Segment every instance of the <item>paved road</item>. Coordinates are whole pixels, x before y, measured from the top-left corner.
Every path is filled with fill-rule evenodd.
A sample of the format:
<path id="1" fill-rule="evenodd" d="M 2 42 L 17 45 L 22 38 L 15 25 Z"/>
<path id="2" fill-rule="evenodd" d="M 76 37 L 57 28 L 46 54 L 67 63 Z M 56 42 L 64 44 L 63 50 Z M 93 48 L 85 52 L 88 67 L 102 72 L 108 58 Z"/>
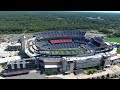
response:
<path id="1" fill-rule="evenodd" d="M 1 34 L 0 37 L 0 42 L 4 41 L 8 42 L 9 41 L 14 42 L 12 41 L 17 41 L 18 39 L 18 37 L 19 39 L 22 34 Z M 30 34 L 25 34 L 26 37 L 33 37 L 33 33 L 28 33 Z"/>
<path id="2" fill-rule="evenodd" d="M 12 34 L 11 37 L 10 41 L 13 42 L 13 41 L 17 41 L 18 39 L 19 38 L 20 38 L 22 34 Z M 24 36 L 31 38 L 29 37 L 33 37 L 33 35 L 31 34 L 27 34 Z"/>

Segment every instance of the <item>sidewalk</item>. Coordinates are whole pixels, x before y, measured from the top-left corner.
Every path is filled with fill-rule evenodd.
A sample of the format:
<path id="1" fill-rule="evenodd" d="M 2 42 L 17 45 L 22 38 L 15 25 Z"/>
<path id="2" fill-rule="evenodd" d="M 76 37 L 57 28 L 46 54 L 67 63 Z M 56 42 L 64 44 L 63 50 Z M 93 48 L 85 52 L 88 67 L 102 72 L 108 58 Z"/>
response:
<path id="1" fill-rule="evenodd" d="M 59 77 L 63 79 L 86 79 L 96 77 L 100 77 L 104 75 L 110 74 L 114 74 L 118 72 L 120 72 L 120 67 L 119 67 L 116 65 L 113 66 L 109 68 L 104 69 L 107 71 L 103 71 L 101 72 L 88 75 L 83 73 L 84 74 L 73 75 L 75 74 L 71 73 L 67 75 L 62 75 L 56 76 L 58 75 L 52 75 L 48 77 Z"/>

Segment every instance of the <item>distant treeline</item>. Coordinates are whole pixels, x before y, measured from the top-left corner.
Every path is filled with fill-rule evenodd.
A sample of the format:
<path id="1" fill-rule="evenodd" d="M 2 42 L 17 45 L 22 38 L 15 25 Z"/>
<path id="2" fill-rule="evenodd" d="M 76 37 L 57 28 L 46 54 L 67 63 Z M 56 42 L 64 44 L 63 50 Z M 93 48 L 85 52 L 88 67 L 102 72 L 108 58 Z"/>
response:
<path id="1" fill-rule="evenodd" d="M 119 15 L 113 16 L 115 15 L 104 15 L 98 14 L 94 15 L 90 14 L 74 14 L 56 13 L 46 13 L 40 14 L 42 13 L 37 13 L 35 14 L 29 14 L 9 15 L 0 15 L 0 34 L 15 34 L 22 33 L 26 30 L 27 32 L 25 33 L 29 33 L 41 31 L 58 30 L 73 30 L 77 29 L 86 30 L 97 30 L 104 33 L 110 35 L 108 36 L 118 33 L 120 30 L 120 17 Z M 105 20 L 94 19 L 96 20 L 87 18 L 88 16 L 91 17 L 99 17 L 103 19 Z"/>

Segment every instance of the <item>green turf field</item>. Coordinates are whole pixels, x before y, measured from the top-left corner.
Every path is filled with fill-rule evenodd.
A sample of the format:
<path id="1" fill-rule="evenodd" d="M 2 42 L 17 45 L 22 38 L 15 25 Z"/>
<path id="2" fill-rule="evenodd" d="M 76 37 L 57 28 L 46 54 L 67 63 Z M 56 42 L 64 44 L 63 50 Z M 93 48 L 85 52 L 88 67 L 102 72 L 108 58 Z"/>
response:
<path id="1" fill-rule="evenodd" d="M 83 48 L 66 48 L 64 49 L 59 49 L 51 51 L 50 52 L 51 55 L 77 55 L 83 53 L 84 53 Z"/>
<path id="2" fill-rule="evenodd" d="M 78 50 L 80 48 L 64 48 L 62 49 L 56 49 L 59 50 Z"/>
<path id="3" fill-rule="evenodd" d="M 120 38 L 105 38 L 105 41 L 115 42 L 120 43 Z"/>

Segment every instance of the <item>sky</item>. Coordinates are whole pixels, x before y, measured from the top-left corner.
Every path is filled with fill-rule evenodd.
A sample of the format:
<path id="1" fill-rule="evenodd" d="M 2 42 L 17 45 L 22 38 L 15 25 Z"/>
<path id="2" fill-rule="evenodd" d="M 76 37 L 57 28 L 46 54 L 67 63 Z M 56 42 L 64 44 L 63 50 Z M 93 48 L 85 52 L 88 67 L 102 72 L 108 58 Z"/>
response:
<path id="1" fill-rule="evenodd" d="M 120 11 L 44 11 L 47 12 L 57 12 L 55 13 L 60 12 L 87 12 L 90 13 L 88 12 L 99 13 L 114 13 L 112 14 L 116 13 L 120 14 Z M 19 12 L 19 13 L 23 12 L 32 13 L 37 12 L 35 13 L 40 12 L 45 12 L 43 11 L 0 11 L 0 13 L 7 12 L 8 13 Z"/>
<path id="2" fill-rule="evenodd" d="M 72 11 L 73 12 L 95 12 L 108 13 L 120 13 L 120 11 Z M 71 12 L 71 11 L 70 11 L 70 12 Z"/>
<path id="3" fill-rule="evenodd" d="M 107 13 L 120 13 L 120 11 L 52 11 L 52 12 L 103 12 L 103 13 L 106 13 L 107 12 Z M 24 12 L 24 11 L 15 11 L 15 12 Z M 4 12 L 11 12 L 11 11 L 4 11 Z M 33 11 L 27 11 L 27 12 L 33 12 Z M 41 11 L 35 11 L 35 12 L 41 12 Z M 0 11 L 0 12 L 3 12 L 3 11 Z M 42 12 L 44 12 L 43 10 Z M 26 11 L 25 12 L 26 12 Z M 45 11 L 46 12 L 46 11 Z"/>

